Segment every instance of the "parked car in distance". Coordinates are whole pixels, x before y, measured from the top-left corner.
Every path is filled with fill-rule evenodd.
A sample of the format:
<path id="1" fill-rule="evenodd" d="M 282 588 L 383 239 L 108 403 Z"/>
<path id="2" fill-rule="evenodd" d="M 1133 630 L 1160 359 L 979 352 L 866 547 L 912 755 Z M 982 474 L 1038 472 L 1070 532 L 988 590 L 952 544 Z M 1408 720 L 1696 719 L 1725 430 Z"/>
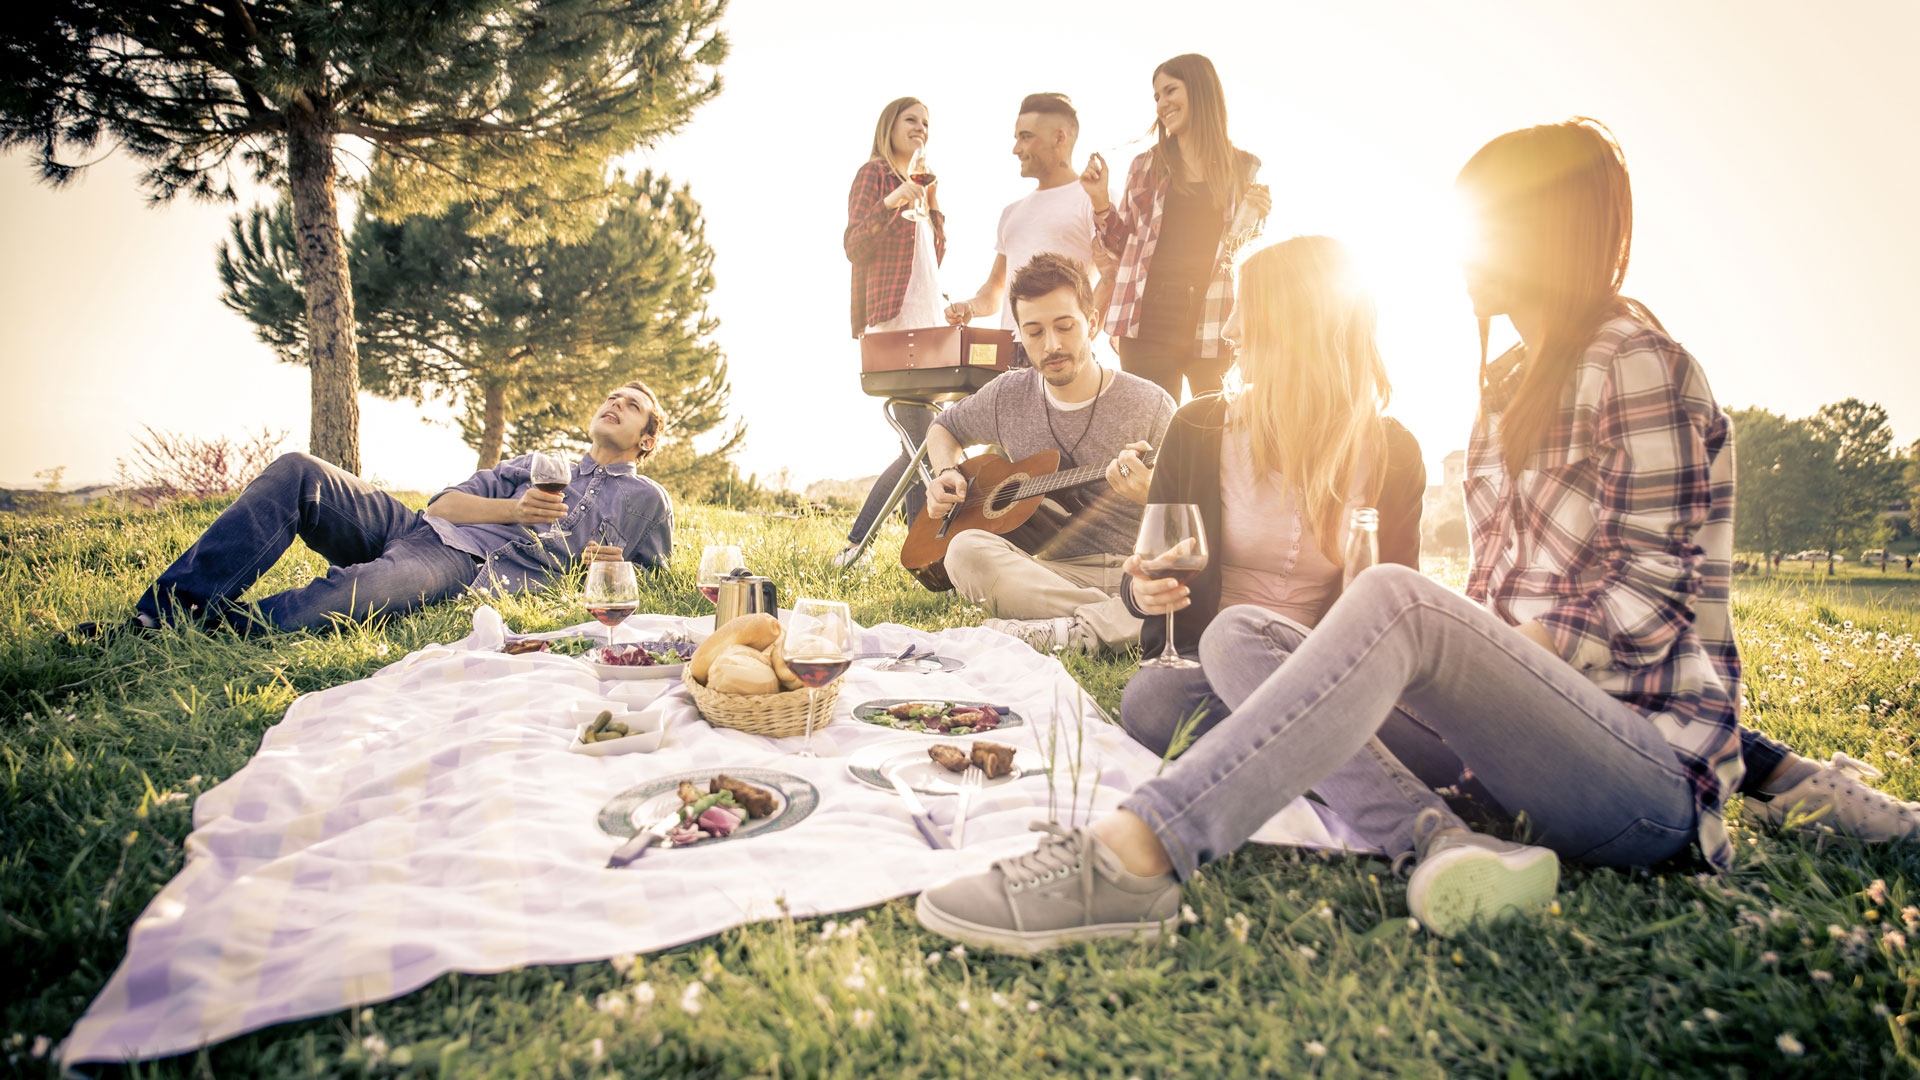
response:
<path id="1" fill-rule="evenodd" d="M 1868 549 L 1861 552 L 1861 563 L 1876 564 L 1880 562 L 1883 554 L 1883 549 Z M 1886 560 L 1890 563 L 1901 561 L 1899 557 L 1889 552 L 1884 552 Z"/>
<path id="2" fill-rule="evenodd" d="M 1813 550 L 1809 549 L 1786 557 L 1788 561 L 1824 561 L 1827 557 L 1827 552 L 1823 550 Z"/>

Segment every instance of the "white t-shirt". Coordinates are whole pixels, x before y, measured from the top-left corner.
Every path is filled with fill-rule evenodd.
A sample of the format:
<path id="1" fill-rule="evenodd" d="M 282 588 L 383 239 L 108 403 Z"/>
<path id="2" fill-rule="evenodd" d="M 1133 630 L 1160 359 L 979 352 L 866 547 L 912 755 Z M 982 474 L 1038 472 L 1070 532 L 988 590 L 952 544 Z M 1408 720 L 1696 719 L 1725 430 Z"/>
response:
<path id="1" fill-rule="evenodd" d="M 1006 258 L 1006 283 L 1010 290 L 1003 306 L 1002 329 L 1018 330 L 1013 313 L 1010 288 L 1014 275 L 1036 255 L 1052 251 L 1081 261 L 1091 279 L 1096 275 L 1093 262 L 1094 214 L 1089 197 L 1078 182 L 1070 182 L 1051 189 L 1037 189 L 1006 207 L 999 221 L 995 251 Z"/>

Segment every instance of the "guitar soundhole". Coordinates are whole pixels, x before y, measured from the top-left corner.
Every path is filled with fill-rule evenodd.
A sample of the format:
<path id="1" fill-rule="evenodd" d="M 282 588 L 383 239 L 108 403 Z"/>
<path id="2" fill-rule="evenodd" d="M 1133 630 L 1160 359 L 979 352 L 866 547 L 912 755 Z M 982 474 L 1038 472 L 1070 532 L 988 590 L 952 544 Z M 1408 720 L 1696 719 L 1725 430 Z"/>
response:
<path id="1" fill-rule="evenodd" d="M 1021 483 L 1029 478 L 1029 474 L 1019 473 L 1008 477 L 993 489 L 988 498 L 982 514 L 989 519 L 996 518 L 1006 513 L 1018 500 L 1018 490 Z"/>

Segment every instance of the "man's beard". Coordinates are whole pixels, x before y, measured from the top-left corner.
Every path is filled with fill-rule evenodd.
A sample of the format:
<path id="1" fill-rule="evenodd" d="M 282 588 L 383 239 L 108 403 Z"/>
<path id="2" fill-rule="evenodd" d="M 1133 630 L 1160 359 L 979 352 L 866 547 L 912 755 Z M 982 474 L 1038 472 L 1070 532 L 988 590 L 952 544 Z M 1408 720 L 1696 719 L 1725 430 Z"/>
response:
<path id="1" fill-rule="evenodd" d="M 1059 387 L 1067 385 L 1073 381 L 1085 367 L 1085 363 L 1091 355 L 1081 356 L 1062 351 L 1049 354 L 1037 365 L 1044 379 L 1052 386 Z M 1062 359 L 1075 361 L 1057 376 L 1049 371 L 1046 365 Z"/>

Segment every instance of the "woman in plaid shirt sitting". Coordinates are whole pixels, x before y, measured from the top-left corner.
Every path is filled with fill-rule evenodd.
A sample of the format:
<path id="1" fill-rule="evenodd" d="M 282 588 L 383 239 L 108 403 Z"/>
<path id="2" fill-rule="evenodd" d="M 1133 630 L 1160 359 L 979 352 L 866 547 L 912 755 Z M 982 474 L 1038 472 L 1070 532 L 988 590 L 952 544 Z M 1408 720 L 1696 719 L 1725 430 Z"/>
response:
<path id="1" fill-rule="evenodd" d="M 1643 306 L 1620 295 L 1632 237 L 1629 178 L 1617 146 L 1597 122 L 1579 120 L 1509 133 L 1488 144 L 1463 168 L 1457 184 L 1476 214 L 1481 246 L 1467 267 L 1469 292 L 1480 319 L 1508 315 L 1523 344 L 1482 368 L 1482 401 L 1470 444 L 1466 491 L 1474 564 L 1466 598 L 1401 565 L 1365 569 L 1303 642 L 1204 739 L 1089 830 L 1047 825 L 1038 850 L 923 893 L 917 913 L 927 928 L 978 945 L 1026 952 L 1090 938 L 1156 933 L 1179 906 L 1178 882 L 1239 846 L 1278 809 L 1339 770 L 1345 783 L 1370 783 L 1378 806 L 1398 805 L 1389 854 L 1411 863 L 1409 911 L 1437 935 L 1552 898 L 1561 856 L 1595 866 L 1650 866 L 1697 848 L 1717 870 L 1732 865 L 1723 808 L 1742 780 L 1741 667 L 1727 604 L 1733 485 L 1733 435 L 1699 365 Z M 1374 738 L 1396 707 L 1445 739 L 1500 805 L 1525 817 L 1534 845 L 1476 835 Z M 1785 756 L 1772 773 L 1804 768 L 1812 777 L 1771 776 L 1767 786 L 1827 781 L 1806 803 L 1878 798 L 1881 825 L 1911 827 L 1911 809 L 1861 787 L 1841 770 Z"/>

